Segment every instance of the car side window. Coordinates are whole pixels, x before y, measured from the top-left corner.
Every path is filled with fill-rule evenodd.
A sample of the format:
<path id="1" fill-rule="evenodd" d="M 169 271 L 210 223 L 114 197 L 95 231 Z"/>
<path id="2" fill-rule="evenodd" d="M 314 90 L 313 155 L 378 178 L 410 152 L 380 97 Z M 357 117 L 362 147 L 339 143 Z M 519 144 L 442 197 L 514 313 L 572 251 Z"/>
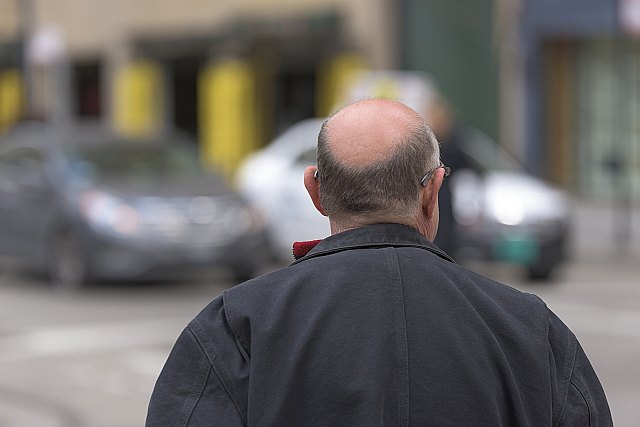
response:
<path id="1" fill-rule="evenodd" d="M 22 147 L 9 151 L 0 157 L 0 178 L 11 182 L 19 187 L 41 187 L 44 183 L 44 169 L 42 156 L 37 150 L 26 147 Z"/>
<path id="2" fill-rule="evenodd" d="M 317 161 L 317 156 L 315 146 L 303 152 L 297 157 L 295 161 L 296 165 L 302 166 L 306 166 L 315 165 Z"/>

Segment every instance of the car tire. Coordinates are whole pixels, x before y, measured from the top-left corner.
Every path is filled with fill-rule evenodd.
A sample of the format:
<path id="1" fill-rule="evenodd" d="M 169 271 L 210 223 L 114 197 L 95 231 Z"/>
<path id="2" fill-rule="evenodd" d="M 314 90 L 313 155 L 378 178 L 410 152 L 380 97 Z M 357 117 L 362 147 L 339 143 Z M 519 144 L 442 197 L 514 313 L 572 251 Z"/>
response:
<path id="1" fill-rule="evenodd" d="M 554 265 L 549 263 L 537 263 L 527 266 L 527 278 L 531 281 L 537 281 L 535 282 L 544 281 L 550 281 Z"/>
<path id="2" fill-rule="evenodd" d="M 239 284 L 256 277 L 257 273 L 256 268 L 252 266 L 246 265 L 233 265 L 231 269 L 232 278 L 235 283 L 233 284 Z"/>
<path id="3" fill-rule="evenodd" d="M 551 281 L 552 277 L 558 266 L 560 266 L 566 258 L 565 248 L 566 248 L 567 235 L 566 231 L 559 235 L 555 241 L 542 248 L 538 259 L 532 264 L 527 267 L 527 276 L 530 281 Z"/>
<path id="4" fill-rule="evenodd" d="M 84 286 L 87 278 L 86 263 L 82 257 L 80 248 L 78 242 L 69 231 L 61 231 L 52 239 L 48 253 L 48 273 L 50 282 L 53 287 L 62 291 L 76 291 Z"/>

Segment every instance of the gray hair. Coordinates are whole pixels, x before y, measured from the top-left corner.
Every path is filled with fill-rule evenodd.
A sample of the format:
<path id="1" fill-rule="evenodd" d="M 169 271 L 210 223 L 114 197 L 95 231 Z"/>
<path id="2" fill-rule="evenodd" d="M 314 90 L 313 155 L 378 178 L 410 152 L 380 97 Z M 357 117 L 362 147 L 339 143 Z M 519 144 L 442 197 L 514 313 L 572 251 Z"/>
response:
<path id="1" fill-rule="evenodd" d="M 318 164 L 318 177 L 320 181 L 320 201 L 326 213 L 335 218 L 367 218 L 380 220 L 407 217 L 417 210 L 416 204 L 421 186 L 420 180 L 428 172 L 438 167 L 440 160 L 439 145 L 432 131 L 426 123 L 422 122 L 409 131 L 404 141 L 400 142 L 387 159 L 359 167 L 346 166 L 334 157 L 328 145 L 327 125 L 329 118 L 322 125 L 318 138 L 317 160 Z"/>

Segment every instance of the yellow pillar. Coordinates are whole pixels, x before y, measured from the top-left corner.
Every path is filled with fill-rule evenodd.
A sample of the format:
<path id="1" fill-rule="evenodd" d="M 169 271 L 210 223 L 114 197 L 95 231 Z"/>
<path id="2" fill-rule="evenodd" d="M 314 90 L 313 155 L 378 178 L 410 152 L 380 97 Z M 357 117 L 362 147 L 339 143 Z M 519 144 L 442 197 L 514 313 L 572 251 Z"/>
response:
<path id="1" fill-rule="evenodd" d="M 116 74 L 114 88 L 114 125 L 117 130 L 126 135 L 136 137 L 147 136 L 159 130 L 163 122 L 162 117 L 164 109 L 163 84 L 163 78 L 162 71 L 159 65 L 153 62 L 145 60 L 139 60 L 128 64 Z"/>
<path id="2" fill-rule="evenodd" d="M 332 58 L 320 67 L 316 92 L 316 116 L 323 117 L 328 115 L 335 109 L 345 102 L 346 91 L 350 86 L 360 71 L 366 68 L 366 61 L 362 56 L 354 53 L 342 53 Z"/>
<path id="3" fill-rule="evenodd" d="M 24 105 L 24 100 L 23 79 L 19 70 L 13 68 L 4 71 L 0 71 L 0 132 L 7 128 L 12 124 L 19 119 L 23 112 Z"/>
<path id="4" fill-rule="evenodd" d="M 255 149 L 257 144 L 256 131 L 255 91 L 254 80 L 251 67 L 247 62 L 235 59 L 228 59 L 205 67 L 199 76 L 199 101 L 198 110 L 199 118 L 201 155 L 205 165 L 230 177 L 242 159 L 249 153 Z"/>

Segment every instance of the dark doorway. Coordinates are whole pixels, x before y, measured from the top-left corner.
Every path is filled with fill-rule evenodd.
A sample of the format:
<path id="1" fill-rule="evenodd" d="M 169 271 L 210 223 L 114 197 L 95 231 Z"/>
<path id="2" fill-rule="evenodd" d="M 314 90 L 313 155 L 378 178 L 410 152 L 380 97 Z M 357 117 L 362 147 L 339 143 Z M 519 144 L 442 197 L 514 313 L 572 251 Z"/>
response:
<path id="1" fill-rule="evenodd" d="M 284 69 L 279 72 L 276 78 L 276 135 L 298 121 L 315 116 L 316 71 L 314 66 Z"/>
<path id="2" fill-rule="evenodd" d="M 196 138 L 198 135 L 198 75 L 204 63 L 204 59 L 200 57 L 189 57 L 172 60 L 169 63 L 170 88 L 169 93 L 172 98 L 170 101 L 171 121 L 175 127 L 190 134 Z"/>
<path id="3" fill-rule="evenodd" d="M 72 68 L 72 80 L 74 97 L 73 106 L 75 115 L 79 117 L 89 117 L 94 118 L 102 116 L 102 95 L 101 72 L 101 64 L 97 61 L 92 61 L 88 62 L 79 62 L 74 64 Z"/>

